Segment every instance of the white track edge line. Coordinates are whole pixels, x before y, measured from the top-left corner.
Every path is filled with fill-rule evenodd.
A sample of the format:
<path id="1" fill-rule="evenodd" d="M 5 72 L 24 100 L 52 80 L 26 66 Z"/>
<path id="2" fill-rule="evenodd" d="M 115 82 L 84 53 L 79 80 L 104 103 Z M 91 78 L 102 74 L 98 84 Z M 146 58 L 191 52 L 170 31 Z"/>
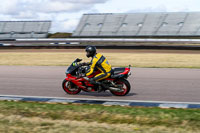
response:
<path id="1" fill-rule="evenodd" d="M 164 103 L 179 104 L 200 104 L 200 102 L 184 102 L 168 101 L 153 101 L 137 100 L 124 100 L 108 99 L 101 99 L 85 98 L 73 98 L 59 97 L 55 97 L 39 96 L 32 96 L 16 95 L 0 95 L 0 96 L 11 97 L 15 97 L 30 98 L 45 98 L 60 99 L 64 99 L 68 100 L 66 99 L 77 100 L 89 100 L 98 101 L 102 101 L 117 102 L 138 102 L 153 103 Z"/>

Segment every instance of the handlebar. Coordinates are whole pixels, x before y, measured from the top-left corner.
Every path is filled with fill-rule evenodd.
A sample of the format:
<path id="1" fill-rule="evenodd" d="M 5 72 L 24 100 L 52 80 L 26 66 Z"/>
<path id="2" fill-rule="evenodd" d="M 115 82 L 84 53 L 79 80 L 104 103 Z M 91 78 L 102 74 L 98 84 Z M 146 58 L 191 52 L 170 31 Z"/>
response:
<path id="1" fill-rule="evenodd" d="M 84 62 L 83 63 L 79 63 L 80 66 L 88 66 L 92 63 Z"/>

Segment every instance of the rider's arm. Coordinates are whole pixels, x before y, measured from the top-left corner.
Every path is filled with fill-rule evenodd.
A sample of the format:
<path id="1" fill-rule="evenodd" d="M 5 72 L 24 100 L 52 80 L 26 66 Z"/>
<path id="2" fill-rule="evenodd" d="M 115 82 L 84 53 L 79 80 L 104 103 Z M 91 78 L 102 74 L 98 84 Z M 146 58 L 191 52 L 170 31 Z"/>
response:
<path id="1" fill-rule="evenodd" d="M 90 67 L 90 68 L 86 74 L 86 76 L 87 76 L 91 75 L 94 71 L 94 69 L 98 60 L 95 58 L 93 58 L 92 63 Z"/>

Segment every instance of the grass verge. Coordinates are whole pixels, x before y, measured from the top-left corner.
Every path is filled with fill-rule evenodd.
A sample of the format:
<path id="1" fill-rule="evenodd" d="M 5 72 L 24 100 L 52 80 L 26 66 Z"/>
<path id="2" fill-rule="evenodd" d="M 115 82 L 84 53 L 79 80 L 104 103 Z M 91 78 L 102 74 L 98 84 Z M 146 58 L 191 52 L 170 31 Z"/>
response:
<path id="1" fill-rule="evenodd" d="M 66 132 L 73 133 L 99 133 L 103 132 L 110 133 L 129 133 L 133 132 L 140 133 L 157 133 L 162 132 L 169 133 L 173 132 L 180 133 L 185 132 L 191 132 L 195 133 L 200 131 L 200 109 L 168 109 L 152 108 L 132 107 L 110 106 L 97 105 L 81 104 L 53 104 L 30 102 L 22 102 L 4 101 L 0 101 L 0 132 L 9 132 L 22 133 L 45 132 L 52 133 L 57 132 L 62 133 Z"/>
<path id="2" fill-rule="evenodd" d="M 110 53 L 106 52 L 105 53 L 101 53 L 106 56 L 112 66 L 116 67 L 117 66 L 128 66 L 129 64 L 133 66 L 134 67 L 141 67 L 162 68 L 200 68 L 200 54 L 194 53 L 196 54 L 191 54 L 185 53 L 187 54 L 179 53 L 148 53 L 140 52 L 142 53 L 136 52 L 137 53 L 131 52 L 127 53 L 123 52 L 124 53 L 108 52 Z M 1 52 L 0 55 L 0 65 L 15 65 L 36 66 L 65 66 L 69 65 L 77 58 L 83 58 L 85 62 L 86 61 L 90 61 L 91 60 L 85 57 L 85 53 L 84 51 L 82 52 Z"/>

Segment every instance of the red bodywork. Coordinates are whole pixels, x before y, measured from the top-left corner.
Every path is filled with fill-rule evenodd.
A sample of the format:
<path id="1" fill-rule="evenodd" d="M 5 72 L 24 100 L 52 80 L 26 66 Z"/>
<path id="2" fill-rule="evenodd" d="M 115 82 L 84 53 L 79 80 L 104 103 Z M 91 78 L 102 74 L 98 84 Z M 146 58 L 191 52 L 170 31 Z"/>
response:
<path id="1" fill-rule="evenodd" d="M 85 91 L 88 91 L 86 86 L 91 86 L 92 88 L 93 89 L 89 91 L 94 91 L 96 90 L 92 87 L 95 85 L 89 83 L 89 81 L 83 78 L 84 77 L 78 78 L 77 77 L 70 75 L 72 74 L 67 74 L 65 79 L 68 81 L 70 81 L 76 85 L 80 88 Z M 117 74 L 120 75 L 128 75 L 129 71 L 130 73 L 130 68 L 125 68 L 125 71 L 121 73 Z M 89 78 L 96 77 L 94 76 L 100 73 L 100 71 L 98 71 L 89 76 L 87 77 Z M 106 80 L 112 80 L 110 81 L 114 80 L 116 80 L 110 77 L 105 79 Z"/>

